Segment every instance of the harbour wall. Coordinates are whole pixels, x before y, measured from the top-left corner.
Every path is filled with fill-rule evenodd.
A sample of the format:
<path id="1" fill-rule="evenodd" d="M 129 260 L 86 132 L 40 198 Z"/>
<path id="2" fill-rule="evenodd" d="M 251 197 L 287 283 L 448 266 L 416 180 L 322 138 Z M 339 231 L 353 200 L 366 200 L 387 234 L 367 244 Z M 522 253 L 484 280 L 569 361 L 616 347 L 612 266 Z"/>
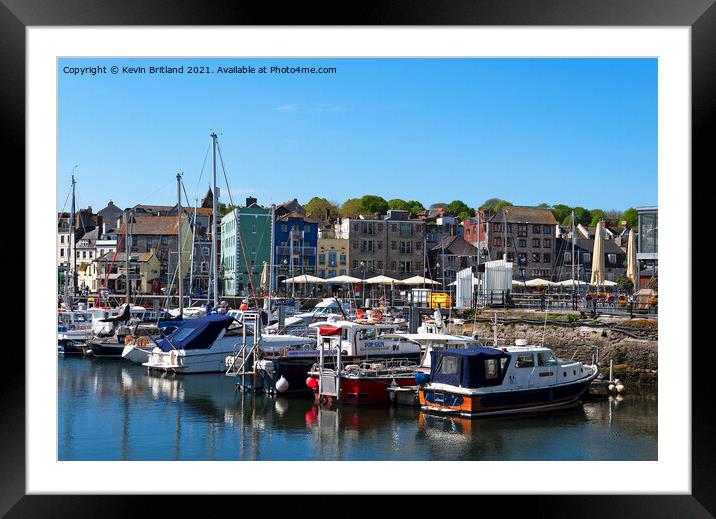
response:
<path id="1" fill-rule="evenodd" d="M 614 322 L 593 321 L 588 323 L 560 322 L 536 322 L 537 320 L 500 318 L 497 335 L 499 344 L 513 345 L 516 339 L 526 339 L 529 344 L 542 344 L 554 350 L 558 357 L 564 359 L 573 359 L 588 363 L 597 362 L 602 371 L 608 372 L 609 362 L 613 360 L 614 376 L 628 384 L 656 384 L 658 377 L 658 325 L 656 321 L 646 322 L 642 320 L 626 320 Z M 491 344 L 494 333 L 493 322 L 488 318 L 479 318 L 461 325 L 451 325 L 449 329 L 454 333 L 470 335 L 475 331 L 480 339 L 487 344 Z"/>

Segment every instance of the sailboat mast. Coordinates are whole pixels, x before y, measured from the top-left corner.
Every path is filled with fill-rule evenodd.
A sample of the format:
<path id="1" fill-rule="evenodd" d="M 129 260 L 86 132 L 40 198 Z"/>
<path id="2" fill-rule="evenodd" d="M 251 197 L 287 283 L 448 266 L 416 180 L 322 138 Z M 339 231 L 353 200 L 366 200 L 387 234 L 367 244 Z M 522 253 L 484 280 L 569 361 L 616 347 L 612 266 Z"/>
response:
<path id="1" fill-rule="evenodd" d="M 182 252 L 183 248 L 181 226 L 182 228 L 182 216 L 181 193 L 181 173 L 176 174 L 177 184 L 178 207 L 177 226 L 177 241 L 178 263 L 178 286 L 179 308 L 179 313 L 178 317 L 180 321 L 183 319 L 183 286 L 182 263 Z"/>
<path id="2" fill-rule="evenodd" d="M 125 229 L 127 238 L 125 246 L 126 274 L 126 303 L 129 304 L 131 299 L 130 266 L 130 258 L 132 246 L 131 230 L 131 226 L 132 214 L 129 210 L 125 212 Z"/>
<path id="3" fill-rule="evenodd" d="M 574 291 L 575 279 L 575 244 L 576 240 L 575 229 L 575 219 L 574 210 L 572 210 L 572 256 L 571 254 L 572 260 L 572 271 L 573 289 Z"/>
<path id="4" fill-rule="evenodd" d="M 216 134 L 211 132 L 212 144 L 212 216 L 212 260 L 211 262 L 212 268 L 213 304 L 215 308 L 218 306 L 218 267 L 216 258 L 217 256 L 217 227 L 218 205 L 218 197 L 216 183 Z"/>
<path id="5" fill-rule="evenodd" d="M 273 270 L 275 258 L 274 255 L 275 251 L 274 246 L 274 228 L 275 208 L 275 204 L 272 204 L 271 208 L 270 219 L 270 246 L 269 269 L 268 296 L 268 306 L 267 310 L 270 318 L 271 314 L 271 296 L 274 289 L 273 285 L 274 281 L 274 274 Z"/>
<path id="6" fill-rule="evenodd" d="M 71 223 L 69 227 L 70 233 L 71 246 L 70 248 L 72 255 L 72 261 L 70 265 L 72 277 L 73 291 L 73 296 L 77 296 L 77 284 L 76 267 L 77 261 L 75 227 L 76 212 L 75 201 L 75 184 L 74 173 L 72 176 L 72 195 L 71 218 Z"/>
<path id="7" fill-rule="evenodd" d="M 193 286 L 193 277 L 194 257 L 195 245 L 196 233 L 197 211 L 198 200 L 195 200 L 194 215 L 192 229 L 192 242 L 190 258 L 190 266 L 189 289 L 189 303 L 191 307 L 191 297 Z"/>

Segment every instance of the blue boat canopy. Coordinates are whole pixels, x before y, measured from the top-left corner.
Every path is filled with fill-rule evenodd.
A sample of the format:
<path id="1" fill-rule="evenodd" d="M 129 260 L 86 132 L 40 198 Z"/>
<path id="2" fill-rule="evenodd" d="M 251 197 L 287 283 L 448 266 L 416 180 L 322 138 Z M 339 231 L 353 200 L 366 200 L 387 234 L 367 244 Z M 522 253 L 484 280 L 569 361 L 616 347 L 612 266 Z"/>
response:
<path id="1" fill-rule="evenodd" d="M 501 384 L 507 370 L 507 362 L 511 355 L 499 349 L 481 346 L 472 348 L 456 349 L 444 349 L 431 351 L 431 382 L 439 383 L 468 388 L 476 388 Z"/>
<path id="2" fill-rule="evenodd" d="M 168 336 L 158 342 L 159 348 L 166 352 L 176 349 L 190 350 L 201 349 L 208 349 L 223 330 L 227 329 L 234 320 L 231 316 L 223 314 L 212 314 L 206 316 L 187 320 Z"/>

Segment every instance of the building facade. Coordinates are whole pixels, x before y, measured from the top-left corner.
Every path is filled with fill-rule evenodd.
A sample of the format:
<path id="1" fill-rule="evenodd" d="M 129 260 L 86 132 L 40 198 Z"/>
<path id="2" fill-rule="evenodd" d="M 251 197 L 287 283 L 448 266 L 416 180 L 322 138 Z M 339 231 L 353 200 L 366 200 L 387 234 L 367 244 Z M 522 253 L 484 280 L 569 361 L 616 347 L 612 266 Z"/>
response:
<path id="1" fill-rule="evenodd" d="M 537 278 L 551 280 L 555 277 L 556 251 L 555 247 L 557 222 L 550 210 L 542 207 L 509 206 L 503 207 L 487 221 L 487 239 L 488 251 L 490 259 L 502 259 L 506 256 L 507 261 L 513 263 L 513 280 L 527 280 Z"/>
<path id="2" fill-rule="evenodd" d="M 639 282 L 639 288 L 648 288 L 650 280 L 658 275 L 658 206 L 649 206 L 636 208 L 638 217 L 637 258 L 640 267 Z"/>
<path id="3" fill-rule="evenodd" d="M 319 230 L 317 242 L 317 276 L 321 277 L 325 279 L 348 274 L 350 262 L 350 246 L 348 238 L 343 238 L 339 227 L 337 232 L 334 226 Z"/>
<path id="4" fill-rule="evenodd" d="M 264 292 L 260 285 L 264 264 L 270 264 L 271 240 L 271 210 L 259 206 L 254 203 L 247 207 L 239 207 L 225 215 L 221 221 L 221 268 L 223 276 L 223 294 L 230 296 L 260 295 Z"/>
<path id="5" fill-rule="evenodd" d="M 349 275 L 362 279 L 383 275 L 397 279 L 403 279 L 417 275 L 425 275 L 425 220 L 412 220 L 408 211 L 389 210 L 387 215 L 341 219 L 341 234 L 349 239 L 350 245 L 350 264 Z"/>
<path id="6" fill-rule="evenodd" d="M 305 211 L 295 210 L 284 212 L 279 216 L 280 212 L 278 206 L 275 213 L 274 232 L 274 263 L 276 271 L 275 287 L 284 288 L 282 281 L 288 278 L 304 274 L 316 275 L 317 261 L 317 249 L 319 220 L 312 217 L 305 217 Z"/>
<path id="7" fill-rule="evenodd" d="M 556 238 L 557 259 L 554 280 L 559 281 L 571 279 L 573 270 L 577 279 L 589 283 L 591 279 L 591 274 L 593 261 L 594 239 L 576 238 L 574 246 L 574 256 L 572 252 L 572 239 Z M 626 271 L 626 252 L 613 241 L 604 239 L 602 243 L 603 247 L 605 274 L 603 279 L 615 282 L 620 275 L 624 275 Z"/>

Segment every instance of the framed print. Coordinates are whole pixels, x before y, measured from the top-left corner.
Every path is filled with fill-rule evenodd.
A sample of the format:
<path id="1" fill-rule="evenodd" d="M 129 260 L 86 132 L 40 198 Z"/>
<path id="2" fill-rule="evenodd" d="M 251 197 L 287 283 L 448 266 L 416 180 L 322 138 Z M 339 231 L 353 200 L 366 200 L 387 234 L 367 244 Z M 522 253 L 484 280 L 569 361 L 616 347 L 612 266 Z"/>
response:
<path id="1" fill-rule="evenodd" d="M 443 9 L 420 1 L 409 10 L 375 3 L 351 20 L 330 12 L 262 13 L 244 5 L 228 6 L 221 19 L 187 2 L 168 14 L 158 5 L 88 10 L 72 1 L 60 10 L 40 2 L 4 2 L 2 16 L 3 94 L 6 156 L 20 156 L 25 175 L 25 261 L 2 260 L 11 280 L 25 279 L 25 349 L 6 348 L 2 512 L 19 518 L 51 508 L 60 516 L 139 507 L 137 494 L 381 494 L 531 494 L 517 503 L 528 513 L 536 503 L 559 515 L 617 513 L 622 516 L 711 516 L 714 510 L 709 392 L 702 351 L 692 348 L 692 269 L 691 172 L 712 167 L 708 138 L 716 90 L 714 70 L 716 7 L 695 0 L 686 4 L 654 1 L 633 5 L 562 2 L 459 3 Z"/>

